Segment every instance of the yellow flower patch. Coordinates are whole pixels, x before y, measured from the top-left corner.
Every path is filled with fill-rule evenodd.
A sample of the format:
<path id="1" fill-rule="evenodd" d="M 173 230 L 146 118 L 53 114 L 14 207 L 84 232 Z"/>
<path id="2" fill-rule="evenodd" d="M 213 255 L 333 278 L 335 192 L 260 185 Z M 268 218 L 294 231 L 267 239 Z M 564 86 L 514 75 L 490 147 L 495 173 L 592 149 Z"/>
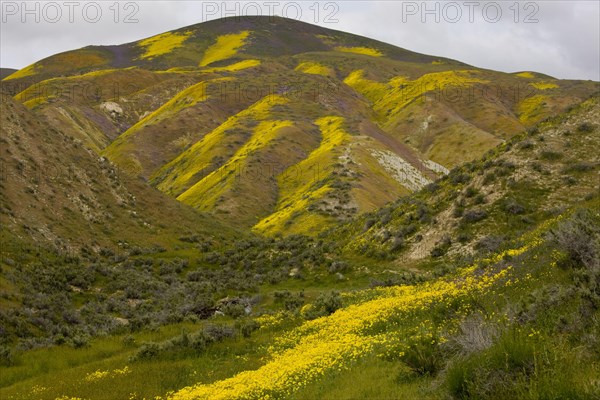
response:
<path id="1" fill-rule="evenodd" d="M 518 73 L 515 75 L 523 78 L 532 79 L 534 78 L 534 75 L 530 72 L 519 72 L 521 73 Z"/>
<path id="2" fill-rule="evenodd" d="M 339 46 L 334 48 L 336 49 L 334 50 L 338 51 L 358 54 L 367 55 L 375 57 L 379 57 L 383 56 L 383 53 L 378 50 L 372 48 L 364 47 L 347 47 Z"/>
<path id="3" fill-rule="evenodd" d="M 250 59 L 242 61 L 227 66 L 202 69 L 202 72 L 234 72 L 254 67 L 261 65 L 261 60 Z"/>
<path id="4" fill-rule="evenodd" d="M 280 198 L 275 212 L 256 224 L 253 229 L 264 234 L 274 234 L 286 228 L 288 232 L 292 229 L 296 232 L 306 233 L 318 228 L 325 218 L 317 213 L 308 213 L 304 212 L 310 204 L 325 197 L 333 189 L 328 185 L 323 185 L 319 183 L 333 171 L 329 169 L 320 170 L 325 166 L 330 166 L 337 150 L 350 140 L 350 136 L 343 128 L 344 118 L 336 116 L 321 117 L 316 122 L 322 132 L 322 140 L 319 147 L 311 152 L 303 161 L 290 167 L 278 177 L 280 192 Z M 286 227 L 286 223 L 296 215 L 302 214 L 295 223 L 296 227 Z"/>
<path id="5" fill-rule="evenodd" d="M 550 82 L 545 82 L 541 81 L 543 82 L 536 82 L 530 83 L 530 85 L 539 90 L 545 90 L 559 88 L 559 87 L 556 83 Z"/>
<path id="6" fill-rule="evenodd" d="M 298 65 L 295 69 L 296 70 L 307 74 L 320 75 L 324 76 L 331 77 L 335 75 L 333 70 L 329 67 L 318 63 L 310 62 L 303 62 Z"/>
<path id="7" fill-rule="evenodd" d="M 37 68 L 35 63 L 28 66 L 17 71 L 2 80 L 9 80 L 21 78 L 34 75 L 38 72 L 36 70 Z"/>
<path id="8" fill-rule="evenodd" d="M 200 63 L 200 66 L 205 66 L 215 62 L 230 58 L 236 55 L 238 50 L 245 45 L 246 40 L 250 34 L 250 31 L 243 31 L 239 33 L 223 35 L 218 37 L 216 43 L 207 49 Z"/>
<path id="9" fill-rule="evenodd" d="M 545 102 L 547 99 L 547 97 L 542 95 L 536 95 L 527 98 L 518 104 L 518 108 L 519 120 L 523 123 L 534 123 L 540 116 L 544 109 Z"/>
<path id="10" fill-rule="evenodd" d="M 454 303 L 457 299 L 468 298 L 477 292 L 488 289 L 509 274 L 510 268 L 497 273 L 475 277 L 470 269 L 466 269 L 454 279 L 413 286 L 382 288 L 368 291 L 374 298 L 348 306 L 328 316 L 309 321 L 280 338 L 270 350 L 272 359 L 256 370 L 242 372 L 232 377 L 210 384 L 186 387 L 168 397 L 173 400 L 208 399 L 254 399 L 285 398 L 328 372 L 344 370 L 361 358 L 369 354 L 401 354 L 411 341 L 417 340 L 443 343 L 443 339 L 436 339 L 440 334 L 429 320 L 424 321 L 405 332 L 407 336 L 400 337 L 390 329 L 377 329 L 379 324 L 387 324 L 400 318 L 409 321 L 415 312 L 427 311 L 430 307 Z"/>
<path id="11" fill-rule="evenodd" d="M 138 42 L 139 46 L 144 48 L 145 52 L 141 55 L 140 59 L 151 59 L 155 57 L 169 53 L 174 49 L 182 46 L 184 42 L 188 39 L 192 32 L 176 33 L 168 32 L 166 33 L 160 34 Z"/>

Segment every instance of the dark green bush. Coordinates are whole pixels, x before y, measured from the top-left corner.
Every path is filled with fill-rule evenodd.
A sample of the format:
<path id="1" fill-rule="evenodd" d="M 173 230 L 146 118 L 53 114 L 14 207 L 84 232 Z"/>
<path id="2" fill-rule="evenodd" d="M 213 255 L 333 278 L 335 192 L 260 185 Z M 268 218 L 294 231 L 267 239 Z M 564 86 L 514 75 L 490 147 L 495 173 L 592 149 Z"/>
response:
<path id="1" fill-rule="evenodd" d="M 550 161 L 554 161 L 558 160 L 562 158 L 562 154 L 557 152 L 546 150 L 548 151 L 542 151 L 540 155 L 540 158 L 543 160 Z"/>
<path id="2" fill-rule="evenodd" d="M 583 122 L 585 123 L 581 123 L 577 128 L 577 131 L 581 133 L 588 133 L 593 132 L 594 128 L 595 127 L 591 124 L 587 122 Z"/>
<path id="3" fill-rule="evenodd" d="M 148 342 L 141 345 L 141 346 L 133 357 L 134 360 L 152 359 L 157 357 L 161 351 L 161 346 L 157 343 L 152 342 Z"/>
<path id="4" fill-rule="evenodd" d="M 223 325 L 208 324 L 204 329 L 204 333 L 205 333 L 208 339 L 209 337 L 211 341 L 218 342 L 222 341 L 226 339 L 231 338 L 235 336 L 235 331 L 233 328 Z"/>
<path id="5" fill-rule="evenodd" d="M 15 363 L 15 359 L 13 350 L 7 346 L 3 345 L 0 345 L 0 366 L 9 367 L 14 365 Z"/>
<path id="6" fill-rule="evenodd" d="M 594 169 L 595 165 L 589 162 L 578 162 L 568 166 L 563 169 L 563 173 L 580 172 L 586 172 Z"/>
<path id="7" fill-rule="evenodd" d="M 370 229 L 377 221 L 375 218 L 370 218 L 366 219 L 364 224 L 363 231 L 366 231 Z"/>
<path id="8" fill-rule="evenodd" d="M 461 220 L 465 223 L 474 223 L 482 220 L 486 218 L 488 214 L 485 210 L 481 209 L 473 209 L 465 212 Z"/>
<path id="9" fill-rule="evenodd" d="M 456 172 L 452 172 L 450 175 L 450 180 L 454 185 L 463 184 L 470 182 L 471 178 L 468 174 L 464 173 Z"/>
<path id="10" fill-rule="evenodd" d="M 436 245 L 431 251 L 431 256 L 435 258 L 443 256 L 448 251 L 452 244 L 452 242 L 450 236 L 446 235 L 436 244 Z"/>
<path id="11" fill-rule="evenodd" d="M 408 348 L 400 358 L 407 365 L 416 373 L 419 375 L 433 375 L 437 373 L 444 364 L 444 357 L 439 344 L 439 339 L 435 336 L 431 337 L 423 336 L 418 339 L 413 341 Z"/>
<path id="12" fill-rule="evenodd" d="M 503 236 L 488 235 L 480 239 L 475 245 L 475 249 L 484 253 L 490 253 L 498 251 L 504 240 Z"/>
<path id="13" fill-rule="evenodd" d="M 322 293 L 308 309 L 303 315 L 306 319 L 310 320 L 329 315 L 333 313 L 337 310 L 342 307 L 342 300 L 338 291 L 332 291 L 328 293 Z"/>
<path id="14" fill-rule="evenodd" d="M 504 200 L 503 205 L 503 210 L 508 213 L 513 215 L 522 214 L 525 212 L 525 207 L 521 204 L 515 199 L 513 198 L 508 198 Z"/>
<path id="15" fill-rule="evenodd" d="M 348 263 L 344 261 L 333 261 L 328 269 L 329 272 L 331 273 L 344 272 L 348 271 L 350 267 Z"/>
<path id="16" fill-rule="evenodd" d="M 224 305 L 223 305 L 220 310 L 222 312 L 226 315 L 232 318 L 236 319 L 241 317 L 245 315 L 246 314 L 244 305 L 240 303 L 228 303 Z"/>
<path id="17" fill-rule="evenodd" d="M 247 320 L 244 320 L 240 322 L 239 323 L 238 328 L 243 337 L 247 338 L 251 336 L 253 332 L 254 332 L 260 328 L 260 324 L 255 321 L 251 319 Z"/>

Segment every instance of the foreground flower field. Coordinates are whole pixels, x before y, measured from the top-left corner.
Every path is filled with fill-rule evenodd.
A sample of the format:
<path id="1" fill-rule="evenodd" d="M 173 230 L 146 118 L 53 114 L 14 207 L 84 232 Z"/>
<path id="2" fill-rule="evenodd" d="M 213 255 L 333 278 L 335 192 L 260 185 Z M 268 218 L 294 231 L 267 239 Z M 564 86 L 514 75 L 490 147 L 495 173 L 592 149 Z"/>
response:
<path id="1" fill-rule="evenodd" d="M 492 273 L 476 274 L 477 266 L 472 266 L 461 271 L 451 279 L 437 281 L 420 285 L 375 289 L 362 292 L 364 299 L 328 316 L 309 321 L 278 339 L 276 345 L 270 348 L 271 358 L 265 365 L 256 370 L 242 372 L 230 378 L 210 384 L 187 387 L 168 395 L 168 399 L 177 400 L 200 399 L 262 399 L 286 397 L 327 373 L 346 369 L 361 357 L 374 353 L 380 356 L 401 355 L 404 348 L 408 348 L 411 340 L 432 338 L 439 335 L 435 327 L 421 317 L 434 306 L 445 306 L 460 310 L 462 301 L 497 284 L 510 283 L 511 266 Z M 513 256 L 523 253 L 528 247 L 509 251 Z M 450 320 L 445 326 L 452 326 Z"/>

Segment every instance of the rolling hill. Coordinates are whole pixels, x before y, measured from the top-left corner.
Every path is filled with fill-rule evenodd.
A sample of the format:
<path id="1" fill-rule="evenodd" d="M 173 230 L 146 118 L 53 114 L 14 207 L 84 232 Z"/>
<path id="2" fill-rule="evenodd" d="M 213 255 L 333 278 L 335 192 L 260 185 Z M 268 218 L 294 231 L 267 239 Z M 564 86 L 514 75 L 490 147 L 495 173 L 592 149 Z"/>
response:
<path id="1" fill-rule="evenodd" d="M 480 69 L 457 61 L 415 53 L 374 40 L 281 18 L 222 19 L 177 29 L 124 45 L 86 47 L 49 57 L 3 78 L 0 102 L 0 397 L 8 399 L 79 400 L 327 398 L 338 399 L 600 399 L 600 104 L 598 82 L 557 79 L 530 71 L 506 73 Z"/>
<path id="2" fill-rule="evenodd" d="M 49 57 L 11 75 L 2 85 L 27 107 L 70 132 L 90 148 L 130 172 L 141 176 L 161 191 L 197 209 L 212 214 L 227 223 L 268 235 L 318 232 L 422 188 L 457 165 L 476 158 L 543 119 L 585 99 L 599 89 L 596 82 L 566 81 L 531 72 L 510 74 L 480 69 L 452 60 L 415 53 L 380 42 L 287 19 L 265 18 L 216 20 L 175 30 L 121 46 L 89 47 Z"/>

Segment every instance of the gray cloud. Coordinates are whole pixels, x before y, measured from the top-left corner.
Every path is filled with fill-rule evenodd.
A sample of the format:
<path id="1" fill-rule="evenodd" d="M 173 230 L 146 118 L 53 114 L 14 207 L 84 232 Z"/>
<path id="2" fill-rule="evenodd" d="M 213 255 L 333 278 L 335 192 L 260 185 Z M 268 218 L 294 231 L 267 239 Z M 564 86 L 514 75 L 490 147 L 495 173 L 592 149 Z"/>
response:
<path id="1" fill-rule="evenodd" d="M 474 20 L 469 22 L 469 8 L 464 1 L 449 2 L 363 1 L 320 1 L 318 16 L 312 1 L 296 1 L 302 12 L 302 20 L 330 28 L 367 36 L 414 51 L 456 59 L 480 67 L 509 72 L 527 70 L 542 72 L 559 78 L 600 80 L 600 1 L 550 1 L 520 2 L 517 23 L 512 1 L 479 1 L 474 10 Z M 26 3 L 29 10 L 38 8 L 40 21 L 35 23 L 34 14 L 22 15 L 22 1 L 1 1 L 2 23 L 0 30 L 0 66 L 20 68 L 52 54 L 93 44 L 118 44 L 133 41 L 162 32 L 222 16 L 224 11 L 223 2 L 179 1 L 119 1 L 118 23 L 114 22 L 114 1 L 96 1 L 103 13 L 96 24 L 85 20 L 95 17 L 94 6 L 86 2 L 77 2 L 72 23 L 68 18 L 68 9 L 63 1 L 54 2 L 62 10 L 62 18 L 56 23 L 48 22 L 57 15 L 47 1 Z M 238 12 L 250 9 L 254 14 L 257 7 L 250 7 L 250 3 L 257 4 L 263 13 L 269 12 L 269 0 L 252 2 L 227 2 L 226 9 Z M 296 6 L 286 1 L 277 3 L 276 14 L 280 15 L 287 3 L 287 17 L 294 17 Z M 123 23 L 124 16 L 136 10 L 137 23 Z M 524 23 L 524 18 L 534 10 L 536 23 Z M 436 14 L 423 14 L 423 4 L 429 10 L 438 10 L 439 22 L 435 21 Z M 491 23 L 498 5 L 503 13 L 497 22 Z M 335 10 L 336 24 L 325 20 L 326 16 Z M 212 5 L 216 6 L 217 13 L 207 16 L 203 11 L 214 9 Z M 87 7 L 87 18 L 83 13 L 83 7 Z M 459 19 L 456 13 L 457 8 L 462 14 Z M 19 11 L 12 16 L 15 5 Z M 135 4 L 125 9 L 127 3 Z"/>

